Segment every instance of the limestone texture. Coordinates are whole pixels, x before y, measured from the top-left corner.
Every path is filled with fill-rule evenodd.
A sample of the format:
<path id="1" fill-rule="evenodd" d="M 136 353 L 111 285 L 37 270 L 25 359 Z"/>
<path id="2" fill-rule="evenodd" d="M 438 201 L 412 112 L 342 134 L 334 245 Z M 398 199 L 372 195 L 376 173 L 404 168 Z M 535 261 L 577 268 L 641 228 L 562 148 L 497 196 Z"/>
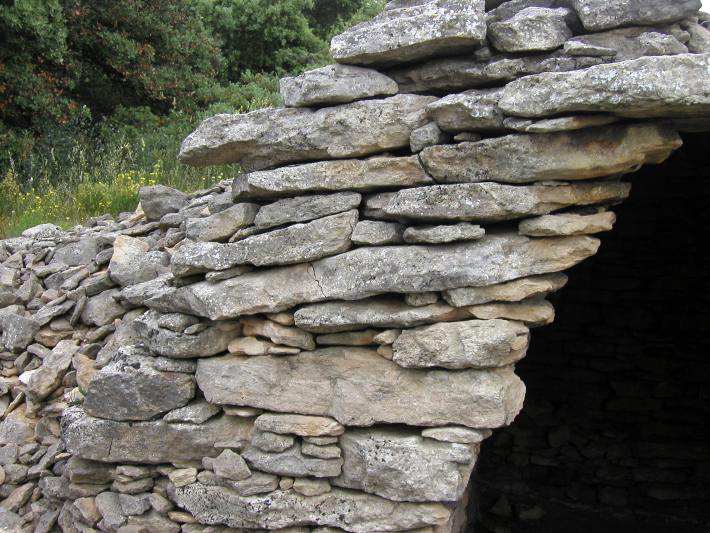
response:
<path id="1" fill-rule="evenodd" d="M 573 0 L 572 3 L 586 30 L 596 31 L 629 25 L 639 25 L 643 26 L 676 21 L 694 15 L 701 7 L 701 0 L 681 0 L 670 3 L 660 0 L 621 0 L 612 4 L 599 0 Z"/>
<path id="2" fill-rule="evenodd" d="M 538 7 L 527 7 L 508 19 L 491 23 L 488 27 L 488 34 L 492 44 L 497 50 L 504 52 L 526 52 L 554 50 L 562 46 L 573 34 L 566 21 L 570 13 L 568 9 L 562 8 L 553 9 Z"/>

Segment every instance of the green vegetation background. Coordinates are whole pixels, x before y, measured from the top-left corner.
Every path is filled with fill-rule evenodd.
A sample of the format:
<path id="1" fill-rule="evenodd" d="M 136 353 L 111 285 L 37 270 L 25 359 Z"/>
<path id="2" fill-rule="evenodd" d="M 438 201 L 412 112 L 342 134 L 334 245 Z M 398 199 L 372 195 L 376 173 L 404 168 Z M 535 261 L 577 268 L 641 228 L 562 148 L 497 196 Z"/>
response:
<path id="1" fill-rule="evenodd" d="M 0 4 L 0 237 L 13 236 L 34 225 L 49 222 L 68 227 L 92 216 L 134 210 L 138 189 L 143 185 L 161 183 L 188 191 L 203 188 L 240 172 L 238 166 L 195 170 L 178 164 L 175 157 L 181 140 L 203 119 L 220 112 L 243 112 L 280 104 L 277 79 L 329 63 L 328 44 L 331 37 L 351 25 L 367 19 L 383 9 L 384 0 L 84 0 L 3 0 Z"/>

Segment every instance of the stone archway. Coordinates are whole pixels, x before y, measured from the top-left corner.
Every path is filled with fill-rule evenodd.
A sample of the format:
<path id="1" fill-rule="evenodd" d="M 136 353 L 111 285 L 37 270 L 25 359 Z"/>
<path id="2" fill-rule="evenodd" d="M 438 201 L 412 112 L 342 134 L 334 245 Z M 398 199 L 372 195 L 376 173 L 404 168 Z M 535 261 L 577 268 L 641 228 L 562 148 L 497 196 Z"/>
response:
<path id="1" fill-rule="evenodd" d="M 707 195 L 710 191 L 710 158 L 707 152 L 709 134 L 683 134 L 684 146 L 661 166 L 645 168 L 627 178 L 634 188 L 628 201 L 616 209 L 618 220 L 614 230 L 605 236 L 598 256 L 572 270 L 567 288 L 551 298 L 558 313 L 554 325 L 536 331 L 527 357 L 516 369 L 528 387 L 525 407 L 515 423 L 485 443 L 472 483 L 478 500 L 478 531 L 496 531 L 495 526 L 521 532 L 595 531 L 603 527 L 605 531 L 701 532 L 710 525 L 707 446 L 710 416 L 706 387 L 710 376 L 709 350 L 710 316 L 707 305 L 710 283 L 707 231 L 710 227 L 705 212 Z"/>

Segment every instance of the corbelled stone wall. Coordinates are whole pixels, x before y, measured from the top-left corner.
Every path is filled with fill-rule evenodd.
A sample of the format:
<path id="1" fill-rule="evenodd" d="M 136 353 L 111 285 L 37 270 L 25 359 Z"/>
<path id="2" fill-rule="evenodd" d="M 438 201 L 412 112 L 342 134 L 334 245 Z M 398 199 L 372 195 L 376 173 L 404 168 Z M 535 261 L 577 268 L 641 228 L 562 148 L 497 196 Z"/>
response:
<path id="1" fill-rule="evenodd" d="M 564 271 L 596 253 L 600 241 L 591 235 L 612 229 L 616 217 L 609 209 L 630 195 L 622 176 L 646 164 L 660 164 L 682 144 L 679 132 L 707 129 L 710 112 L 710 36 L 698 0 L 605 3 L 598 0 L 548 1 L 391 1 L 383 14 L 334 38 L 330 52 L 339 63 L 282 80 L 283 108 L 209 118 L 184 141 L 179 158 L 190 165 L 240 163 L 245 173 L 233 182 L 188 195 L 160 186 L 142 189 L 139 209 L 116 220 L 106 216 L 68 232 L 47 225 L 34 228 L 0 245 L 0 321 L 5 411 L 0 427 L 1 523 L 12 531 L 238 531 L 461 532 L 465 526 L 468 483 L 482 442 L 494 429 L 511 424 L 522 407 L 526 388 L 513 370 L 529 346 L 529 329 L 552 322 L 555 310 L 545 297 L 566 285 Z"/>

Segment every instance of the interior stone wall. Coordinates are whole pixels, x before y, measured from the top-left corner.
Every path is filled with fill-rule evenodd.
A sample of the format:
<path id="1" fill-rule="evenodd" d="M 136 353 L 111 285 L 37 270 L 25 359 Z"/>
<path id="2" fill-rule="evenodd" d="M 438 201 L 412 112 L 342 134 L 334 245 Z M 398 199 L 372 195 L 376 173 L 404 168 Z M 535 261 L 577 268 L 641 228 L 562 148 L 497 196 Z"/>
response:
<path id="1" fill-rule="evenodd" d="M 527 357 L 516 369 L 528 387 L 524 410 L 512 426 L 498 431 L 483 447 L 474 481 L 480 501 L 478 531 L 556 531 L 562 524 L 597 531 L 601 520 L 608 520 L 607 532 L 642 526 L 643 531 L 706 531 L 710 523 L 710 459 L 707 452 L 710 435 L 710 358 L 710 270 L 710 251 L 706 245 L 710 222 L 705 213 L 710 186 L 709 134 L 684 135 L 684 146 L 661 167 L 647 167 L 629 178 L 634 187 L 628 201 L 617 209 L 618 220 L 614 232 L 607 235 L 595 260 L 574 268 L 567 288 L 551 298 L 558 313 L 554 324 L 536 331 Z"/>

